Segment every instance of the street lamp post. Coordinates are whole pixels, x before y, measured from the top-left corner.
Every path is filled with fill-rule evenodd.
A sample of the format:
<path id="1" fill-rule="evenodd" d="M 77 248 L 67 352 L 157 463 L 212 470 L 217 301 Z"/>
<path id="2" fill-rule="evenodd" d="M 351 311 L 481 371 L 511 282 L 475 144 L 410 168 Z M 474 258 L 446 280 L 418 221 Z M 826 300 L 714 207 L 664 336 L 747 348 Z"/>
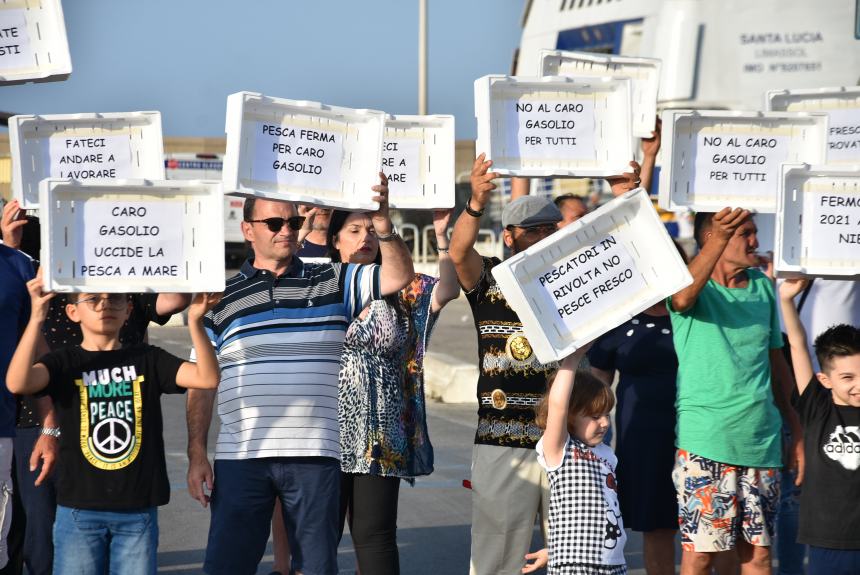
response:
<path id="1" fill-rule="evenodd" d="M 419 0 L 419 28 L 418 65 L 418 114 L 423 115 L 427 114 L 427 6 L 428 0 Z"/>

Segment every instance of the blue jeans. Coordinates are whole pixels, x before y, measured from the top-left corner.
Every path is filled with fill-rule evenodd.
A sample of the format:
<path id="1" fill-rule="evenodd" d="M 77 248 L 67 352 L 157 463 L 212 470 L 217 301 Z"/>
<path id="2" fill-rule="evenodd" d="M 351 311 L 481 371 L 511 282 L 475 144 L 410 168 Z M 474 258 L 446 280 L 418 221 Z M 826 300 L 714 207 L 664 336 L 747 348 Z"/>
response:
<path id="1" fill-rule="evenodd" d="M 58 505 L 53 531 L 54 547 L 54 575 L 145 575 L 155 575 L 157 567 L 158 525 L 156 507 L 125 511 L 101 511 L 70 508 Z"/>
<path id="2" fill-rule="evenodd" d="M 809 575 L 857 575 L 860 571 L 860 549 L 846 550 L 828 549 L 809 545 Z"/>
<path id="3" fill-rule="evenodd" d="M 799 509 L 801 488 L 794 484 L 797 475 L 795 470 L 789 471 L 784 469 L 781 478 L 781 485 L 780 498 L 777 521 L 776 553 L 779 565 L 777 575 L 804 575 L 804 560 L 806 553 L 806 545 L 797 543 L 797 538 L 799 522 Z M 786 433 L 786 436 L 790 442 L 790 434 Z"/>
<path id="4" fill-rule="evenodd" d="M 276 457 L 238 460 L 215 460 L 215 483 L 210 506 L 212 514 L 203 572 L 212 575 L 254 575 L 264 553 L 270 530 L 272 511 L 276 497 L 280 498 L 291 553 L 292 569 L 308 575 L 329 575 L 337 573 L 338 519 L 339 515 L 340 464 L 337 459 L 325 457 Z"/>
<path id="5" fill-rule="evenodd" d="M 53 557 L 52 532 L 56 507 L 56 497 L 53 477 L 49 477 L 39 486 L 33 485 L 41 470 L 41 466 L 31 472 L 29 468 L 29 461 L 35 444 L 41 434 L 41 428 L 33 428 L 18 428 L 14 443 L 18 491 L 26 518 L 23 551 L 23 560 L 29 575 L 50 575 L 52 571 Z"/>

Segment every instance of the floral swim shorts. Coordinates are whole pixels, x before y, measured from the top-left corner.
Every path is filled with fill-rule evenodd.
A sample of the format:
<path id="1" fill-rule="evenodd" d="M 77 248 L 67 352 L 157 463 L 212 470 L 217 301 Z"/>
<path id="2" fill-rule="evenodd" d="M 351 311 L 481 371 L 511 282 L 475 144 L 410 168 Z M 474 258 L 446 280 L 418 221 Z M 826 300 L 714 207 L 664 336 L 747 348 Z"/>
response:
<path id="1" fill-rule="evenodd" d="M 679 504 L 679 523 L 683 550 L 702 552 L 718 552 L 734 548 L 739 535 L 750 544 L 758 546 L 771 546 L 773 539 L 776 515 L 779 502 L 780 474 L 778 468 L 759 468 L 735 466 L 714 461 L 680 449 L 677 451 L 673 477 Z"/>

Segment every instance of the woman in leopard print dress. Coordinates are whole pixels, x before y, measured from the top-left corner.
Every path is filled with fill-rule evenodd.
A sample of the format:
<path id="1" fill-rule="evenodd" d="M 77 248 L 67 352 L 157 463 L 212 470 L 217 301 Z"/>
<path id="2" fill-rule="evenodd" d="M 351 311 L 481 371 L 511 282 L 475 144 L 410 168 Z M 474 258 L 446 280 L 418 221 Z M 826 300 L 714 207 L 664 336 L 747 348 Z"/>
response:
<path id="1" fill-rule="evenodd" d="M 399 574 L 399 561 L 396 540 L 397 505 L 401 478 L 412 483 L 414 477 L 429 474 L 433 468 L 433 451 L 427 432 L 423 383 L 423 357 L 430 334 L 442 307 L 459 294 L 455 271 L 447 253 L 450 210 L 434 212 L 434 225 L 439 253 L 440 279 L 417 273 L 413 282 L 398 294 L 372 302 L 348 328 L 345 340 L 339 380 L 338 417 L 342 446 L 341 527 L 348 520 L 360 571 L 369 574 Z M 333 212 L 328 231 L 328 245 L 332 260 L 354 263 L 380 263 L 379 245 L 368 214 Z"/>

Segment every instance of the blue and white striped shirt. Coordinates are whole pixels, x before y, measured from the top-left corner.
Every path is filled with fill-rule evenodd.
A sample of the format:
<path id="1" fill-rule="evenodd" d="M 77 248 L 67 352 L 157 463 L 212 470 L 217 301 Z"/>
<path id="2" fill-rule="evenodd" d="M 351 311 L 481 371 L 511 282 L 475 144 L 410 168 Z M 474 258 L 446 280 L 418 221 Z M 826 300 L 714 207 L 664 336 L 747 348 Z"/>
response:
<path id="1" fill-rule="evenodd" d="M 205 316 L 204 325 L 214 347 L 221 370 L 217 401 L 221 426 L 216 447 L 215 459 L 239 459 L 306 456 L 341 457 L 337 414 L 337 394 L 342 345 L 348 324 L 374 299 L 380 299 L 379 265 L 332 264 L 306 264 L 294 256 L 290 268 L 278 278 L 268 271 L 255 268 L 250 260 L 244 263 L 239 274 L 228 280 L 223 299 Z"/>

